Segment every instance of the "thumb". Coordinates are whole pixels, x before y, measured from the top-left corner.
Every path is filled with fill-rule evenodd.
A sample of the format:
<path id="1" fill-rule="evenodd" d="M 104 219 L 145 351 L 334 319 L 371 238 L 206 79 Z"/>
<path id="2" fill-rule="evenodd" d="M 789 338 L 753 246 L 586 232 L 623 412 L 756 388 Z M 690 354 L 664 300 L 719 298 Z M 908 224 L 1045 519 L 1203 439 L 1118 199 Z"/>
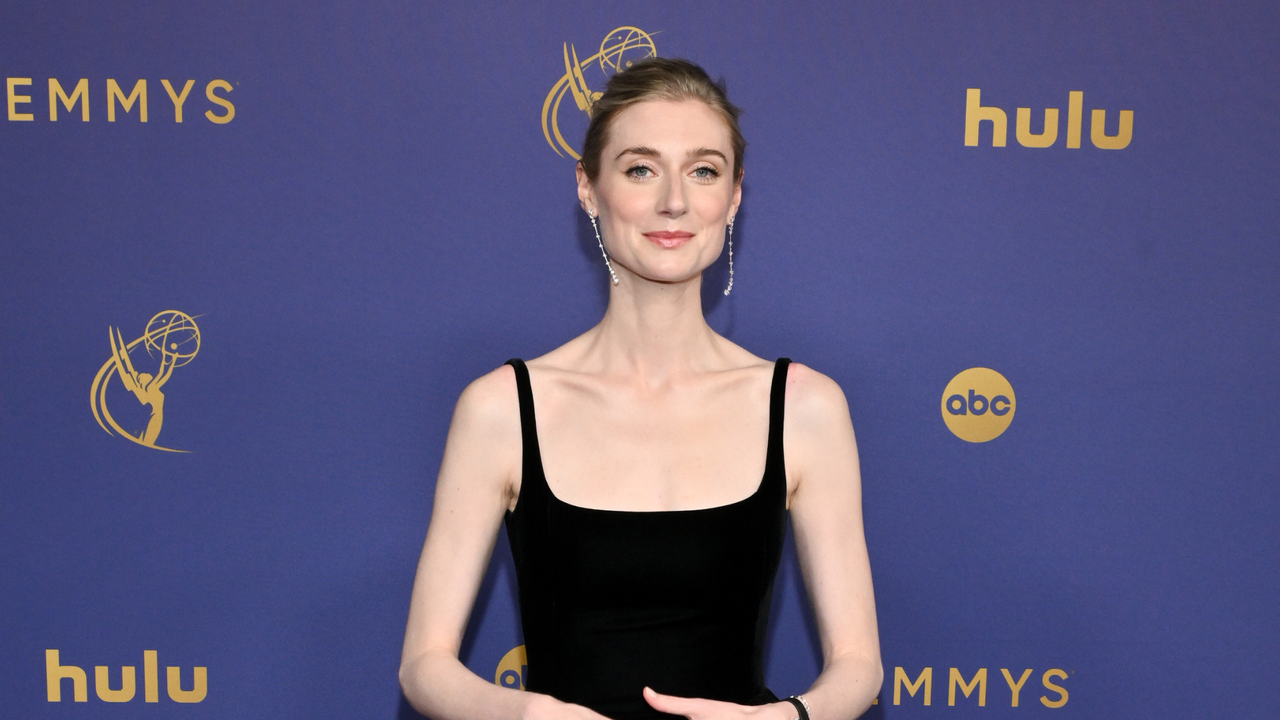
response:
<path id="1" fill-rule="evenodd" d="M 697 700 L 661 694 L 646 686 L 643 690 L 643 696 L 649 705 L 660 712 L 689 717 Z"/>

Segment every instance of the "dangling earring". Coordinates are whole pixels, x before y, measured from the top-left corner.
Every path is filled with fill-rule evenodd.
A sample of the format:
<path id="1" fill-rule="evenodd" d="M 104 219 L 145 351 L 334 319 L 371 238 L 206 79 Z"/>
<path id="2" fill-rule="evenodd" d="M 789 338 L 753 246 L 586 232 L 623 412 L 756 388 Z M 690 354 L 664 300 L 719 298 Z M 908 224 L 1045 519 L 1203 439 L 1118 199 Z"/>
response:
<path id="1" fill-rule="evenodd" d="M 729 266 L 729 280 L 727 288 L 723 291 L 725 296 L 729 296 L 733 286 L 734 271 L 733 270 L 733 251 L 732 238 L 734 222 L 734 218 L 730 217 L 728 224 L 728 244 Z"/>
<path id="2" fill-rule="evenodd" d="M 596 217 L 594 213 L 589 211 L 588 215 L 593 227 L 603 257 L 612 279 L 612 283 L 615 287 L 619 284 L 619 280 L 611 265 L 608 255 L 604 248 L 603 244 L 596 221 Z"/>

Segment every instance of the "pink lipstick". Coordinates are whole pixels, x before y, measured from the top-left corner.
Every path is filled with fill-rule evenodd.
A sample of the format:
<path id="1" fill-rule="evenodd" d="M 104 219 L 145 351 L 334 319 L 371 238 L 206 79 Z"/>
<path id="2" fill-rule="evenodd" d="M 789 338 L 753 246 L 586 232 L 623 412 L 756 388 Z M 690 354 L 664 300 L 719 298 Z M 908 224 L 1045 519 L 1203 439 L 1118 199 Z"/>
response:
<path id="1" fill-rule="evenodd" d="M 656 231 L 643 233 L 646 238 L 658 245 L 664 248 L 671 249 L 676 248 L 684 244 L 693 237 L 693 233 L 678 231 Z"/>

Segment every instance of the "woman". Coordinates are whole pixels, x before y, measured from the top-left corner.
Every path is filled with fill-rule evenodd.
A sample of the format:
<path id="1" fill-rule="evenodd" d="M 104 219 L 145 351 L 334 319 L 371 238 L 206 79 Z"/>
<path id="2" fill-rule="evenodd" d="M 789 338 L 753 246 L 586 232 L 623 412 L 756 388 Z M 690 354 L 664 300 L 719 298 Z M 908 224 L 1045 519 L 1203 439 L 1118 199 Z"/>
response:
<path id="1" fill-rule="evenodd" d="M 684 61 L 653 58 L 615 75 L 594 109 L 577 174 L 579 202 L 596 228 L 611 284 L 608 308 L 599 326 L 526 366 L 517 360 L 471 383 L 459 400 L 444 453 L 433 513 L 415 583 L 400 675 L 405 695 L 417 709 L 438 720 L 516 719 L 757 718 L 778 720 L 855 718 L 868 708 L 882 681 L 871 579 L 862 527 L 859 469 L 854 435 L 843 393 L 833 381 L 803 365 L 764 361 L 715 333 L 703 319 L 701 274 L 721 253 L 741 200 L 743 142 L 735 109 L 701 69 Z M 527 693 L 499 687 L 473 674 L 458 661 L 459 645 L 498 530 L 505 516 L 517 570 L 528 660 Z M 779 702 L 761 682 L 764 629 L 788 511 L 822 643 L 824 669 L 808 693 Z"/>

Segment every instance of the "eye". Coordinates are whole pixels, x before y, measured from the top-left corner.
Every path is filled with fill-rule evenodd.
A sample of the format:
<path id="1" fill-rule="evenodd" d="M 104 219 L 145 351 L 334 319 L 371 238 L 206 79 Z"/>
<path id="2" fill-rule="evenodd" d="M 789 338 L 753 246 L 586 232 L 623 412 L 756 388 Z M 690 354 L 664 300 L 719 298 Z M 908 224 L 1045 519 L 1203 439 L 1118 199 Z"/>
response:
<path id="1" fill-rule="evenodd" d="M 720 172 L 712 166 L 706 165 L 695 167 L 692 173 L 693 177 L 700 180 L 708 181 L 712 181 L 720 176 Z"/>
<path id="2" fill-rule="evenodd" d="M 636 179 L 641 179 L 654 176 L 653 170 L 647 166 L 639 164 L 628 169 L 625 173 L 628 177 Z"/>

